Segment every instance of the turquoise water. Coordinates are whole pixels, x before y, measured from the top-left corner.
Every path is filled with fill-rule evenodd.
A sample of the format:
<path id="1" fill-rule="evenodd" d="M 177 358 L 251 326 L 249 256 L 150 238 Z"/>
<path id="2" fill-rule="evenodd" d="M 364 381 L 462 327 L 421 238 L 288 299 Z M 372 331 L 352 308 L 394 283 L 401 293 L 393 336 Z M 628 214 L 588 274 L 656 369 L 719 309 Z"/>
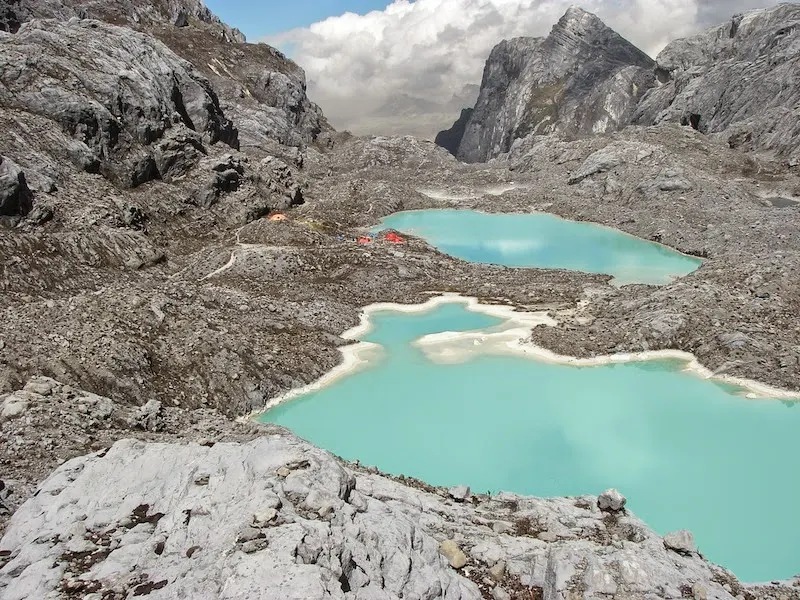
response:
<path id="1" fill-rule="evenodd" d="M 539 496 L 582 495 L 616 487 L 629 498 L 629 507 L 661 534 L 684 527 L 693 530 L 701 552 L 748 582 L 788 577 L 800 573 L 800 406 L 786 402 L 743 399 L 722 386 L 678 372 L 675 363 L 655 362 L 584 368 L 562 366 L 505 356 L 476 356 L 464 364 L 433 364 L 410 342 L 428 333 L 481 329 L 500 324 L 498 319 L 466 310 L 462 304 L 447 304 L 425 314 L 379 313 L 373 316 L 375 329 L 363 339 L 381 344 L 385 350 L 366 368 L 323 389 L 287 403 L 263 415 L 264 420 L 287 426 L 301 436 L 343 457 L 372 464 L 389 473 L 410 475 L 438 485 L 469 484 L 475 491 L 506 491 Z"/>
<path id="2" fill-rule="evenodd" d="M 455 257 L 472 262 L 504 265 L 511 267 L 531 267 L 564 269 L 612 275 L 618 285 L 633 283 L 663 284 L 697 269 L 703 262 L 699 259 L 684 255 L 663 246 L 615 230 L 590 223 L 569 221 L 546 213 L 524 214 L 489 214 L 465 210 L 423 210 L 396 213 L 384 219 L 373 231 L 390 228 L 423 238 L 443 252 Z"/>

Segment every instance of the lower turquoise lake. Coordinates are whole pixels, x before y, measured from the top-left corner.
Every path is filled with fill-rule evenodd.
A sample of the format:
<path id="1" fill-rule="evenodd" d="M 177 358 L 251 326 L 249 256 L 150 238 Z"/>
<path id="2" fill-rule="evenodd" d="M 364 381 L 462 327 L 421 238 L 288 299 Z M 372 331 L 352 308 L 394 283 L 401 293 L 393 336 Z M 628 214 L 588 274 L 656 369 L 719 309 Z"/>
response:
<path id="1" fill-rule="evenodd" d="M 438 486 L 469 485 L 476 491 L 506 491 L 535 496 L 570 496 L 597 493 L 614 486 L 629 498 L 629 508 L 660 534 L 684 528 L 692 530 L 700 550 L 707 558 L 728 568 L 744 581 L 763 581 L 800 574 L 800 405 L 786 401 L 745 399 L 731 388 L 681 372 L 681 364 L 658 361 L 578 368 L 505 355 L 475 354 L 460 364 L 434 364 L 413 341 L 430 332 L 481 330 L 500 324 L 500 319 L 468 310 L 463 304 L 451 302 L 424 313 L 379 312 L 372 315 L 373 330 L 361 338 L 381 345 L 366 367 L 319 390 L 287 402 L 262 415 L 261 419 L 288 427 L 298 435 L 342 457 L 374 465 L 387 473 L 411 475 Z"/>
<path id="2" fill-rule="evenodd" d="M 667 284 L 675 278 L 692 272 L 702 264 L 701 260 L 613 229 L 590 223 L 569 221 L 547 213 L 519 214 L 490 214 L 466 210 L 421 210 L 396 213 L 384 219 L 373 231 L 390 228 L 423 238 L 442 252 L 467 261 L 517 267 L 530 267 L 564 269 L 612 275 L 617 285 L 634 283 Z"/>

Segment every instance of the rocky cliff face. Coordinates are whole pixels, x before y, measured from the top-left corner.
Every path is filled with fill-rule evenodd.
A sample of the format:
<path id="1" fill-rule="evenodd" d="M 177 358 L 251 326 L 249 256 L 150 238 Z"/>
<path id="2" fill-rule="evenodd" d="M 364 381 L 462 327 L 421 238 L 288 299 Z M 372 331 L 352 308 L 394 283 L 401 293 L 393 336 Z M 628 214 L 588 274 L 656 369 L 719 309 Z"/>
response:
<path id="1" fill-rule="evenodd" d="M 28 23 L 15 34 L 0 37 L 0 106 L 50 120 L 64 133 L 62 143 L 49 149 L 51 155 L 67 155 L 76 166 L 89 172 L 99 172 L 122 186 L 133 187 L 156 178 L 169 180 L 183 174 L 194 165 L 191 156 L 198 158 L 204 145 L 220 142 L 234 148 L 238 147 L 237 131 L 223 113 L 216 95 L 207 80 L 160 42 L 142 33 L 96 21 L 75 19 L 68 21 L 38 20 Z"/>
<path id="2" fill-rule="evenodd" d="M 782 4 L 774 8 L 759 10 L 736 16 L 730 21 L 690 38 L 674 41 L 664 49 L 657 59 L 657 70 L 661 84 L 648 92 L 637 109 L 633 122 L 645 124 L 665 122 L 678 122 L 719 138 L 734 148 L 771 152 L 795 165 L 800 164 L 800 88 L 800 7 L 796 4 Z"/>
<path id="3" fill-rule="evenodd" d="M 570 135 L 598 134 L 616 130 L 629 123 L 640 96 L 654 83 L 653 60 L 606 26 L 596 16 L 573 6 L 557 23 L 548 37 L 543 39 L 521 38 L 503 41 L 492 51 L 485 68 L 479 97 L 457 149 L 456 156 L 467 163 L 484 161 L 508 150 L 514 140 L 532 134 L 562 133 Z"/>

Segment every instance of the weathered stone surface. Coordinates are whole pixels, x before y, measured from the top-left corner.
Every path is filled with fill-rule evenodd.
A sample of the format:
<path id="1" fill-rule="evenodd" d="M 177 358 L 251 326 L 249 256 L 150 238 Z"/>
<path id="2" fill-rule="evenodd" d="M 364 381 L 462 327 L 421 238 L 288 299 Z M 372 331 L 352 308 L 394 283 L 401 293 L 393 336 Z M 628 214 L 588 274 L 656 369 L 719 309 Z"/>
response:
<path id="1" fill-rule="evenodd" d="M 5 421 L 18 418 L 24 414 L 28 407 L 28 403 L 24 397 L 17 396 L 12 394 L 7 396 L 3 401 L 0 410 L 0 421 Z"/>
<path id="2" fill-rule="evenodd" d="M 730 21 L 694 36 L 672 42 L 657 57 L 657 72 L 663 83 L 649 91 L 638 107 L 633 122 L 643 124 L 674 122 L 691 126 L 704 133 L 711 134 L 733 147 L 749 150 L 772 151 L 779 157 L 796 164 L 800 158 L 800 133 L 796 126 L 800 116 L 800 89 L 797 79 L 800 68 L 800 7 L 796 4 L 784 3 L 777 6 L 734 16 Z"/>
<path id="3" fill-rule="evenodd" d="M 455 156 L 467 162 L 485 161 L 509 150 L 513 141 L 531 134 L 546 134 L 554 132 L 569 134 L 607 133 L 621 128 L 629 123 L 640 97 L 654 82 L 652 59 L 607 27 L 596 16 L 572 6 L 545 39 L 521 38 L 503 41 L 493 50 L 486 64 L 479 98 L 466 126 Z"/>
<path id="4" fill-rule="evenodd" d="M 162 405 L 160 401 L 152 399 L 139 409 L 132 419 L 131 426 L 137 428 L 147 431 L 153 432 L 161 430 L 164 426 L 163 422 Z"/>
<path id="5" fill-rule="evenodd" d="M 98 595 L 111 590 L 131 594 L 145 581 L 166 583 L 153 586 L 148 595 L 155 600 L 215 596 L 233 599 L 288 598 L 418 598 L 481 599 L 477 585 L 460 574 L 468 559 L 461 548 L 472 547 L 476 556 L 504 556 L 504 589 L 519 585 L 539 588 L 545 597 L 565 597 L 581 588 L 588 594 L 613 594 L 619 586 L 637 595 L 701 584 L 714 599 L 734 599 L 721 585 L 722 572 L 695 555 L 676 558 L 661 538 L 645 528 L 642 541 L 610 546 L 590 533 L 604 529 L 602 513 L 577 506 L 570 499 L 534 499 L 505 494 L 496 498 L 482 497 L 476 506 L 455 503 L 380 476 L 350 470 L 325 453 L 285 433 L 242 444 L 220 443 L 212 447 L 120 441 L 108 451 L 68 461 L 41 485 L 40 492 L 15 512 L 0 546 L 0 596 L 5 600 L 48 597 L 67 582 L 72 590 L 91 584 Z M 535 515 L 544 521 L 572 523 L 572 539 L 547 546 L 532 538 L 493 533 L 476 515 L 509 514 L 512 500 L 516 516 Z M 482 578 L 500 577 L 499 560 L 475 559 L 466 576 Z M 253 518 L 270 498 L 281 503 L 280 518 L 268 518 L 268 527 L 255 526 Z M 334 508 L 325 522 L 308 507 L 324 504 Z M 88 560 L 60 560 L 71 552 L 90 553 Z M 209 477 L 208 486 L 190 484 L 200 471 Z M 289 464 L 290 476 L 281 479 L 275 472 Z M 640 522 L 621 515 L 619 527 Z M 446 535 L 445 531 L 457 532 L 458 542 Z M 355 481 L 352 491 L 342 494 Z"/>
<path id="6" fill-rule="evenodd" d="M 195 131 L 207 143 L 223 142 L 234 146 L 238 143 L 236 130 L 222 112 L 215 93 L 206 79 L 159 41 L 138 32 L 96 21 L 71 21 L 36 20 L 29 23 L 15 35 L 0 37 L 0 106 L 24 110 L 51 119 L 85 151 L 75 164 L 90 171 L 97 170 L 123 186 L 135 186 L 161 176 L 155 155 L 168 179 L 172 174 L 172 160 L 164 157 L 165 149 L 153 146 L 169 132 L 173 137 L 179 129 L 187 140 Z"/>
<path id="7" fill-rule="evenodd" d="M 664 543 L 667 548 L 675 551 L 681 553 L 691 554 L 696 552 L 697 550 L 692 533 L 687 530 L 680 530 L 680 531 L 669 533 L 664 538 Z"/>
<path id="8" fill-rule="evenodd" d="M 64 20 L 74 17 L 82 19 L 99 19 L 119 24 L 121 22 L 132 28 L 146 29 L 169 23 L 176 26 L 189 26 L 193 20 L 198 26 L 202 25 L 229 43 L 245 41 L 245 37 L 239 30 L 225 25 L 209 10 L 201 0 L 159 0 L 155 2 L 137 2 L 132 0 L 62 0 L 55 2 L 44 0 L 0 0 L 0 29 L 14 33 L 19 29 L 20 25 L 34 18 L 56 18 Z"/>
<path id="9" fill-rule="evenodd" d="M 602 510 L 617 512 L 623 510 L 627 501 L 626 498 L 615 489 L 609 489 L 602 493 L 598 498 L 598 507 Z"/>
<path id="10" fill-rule="evenodd" d="M 455 500 L 461 502 L 465 501 L 470 498 L 471 492 L 469 486 L 460 485 L 452 488 L 448 490 L 448 495 Z"/>
<path id="11" fill-rule="evenodd" d="M 20 167 L 7 157 L 0 156 L 0 216 L 23 216 L 28 214 L 32 207 L 32 193 L 28 187 L 25 175 Z"/>
<path id="12" fill-rule="evenodd" d="M 439 551 L 447 560 L 451 567 L 455 569 L 461 569 L 467 564 L 467 558 L 465 554 L 454 540 L 444 540 L 439 546 Z"/>

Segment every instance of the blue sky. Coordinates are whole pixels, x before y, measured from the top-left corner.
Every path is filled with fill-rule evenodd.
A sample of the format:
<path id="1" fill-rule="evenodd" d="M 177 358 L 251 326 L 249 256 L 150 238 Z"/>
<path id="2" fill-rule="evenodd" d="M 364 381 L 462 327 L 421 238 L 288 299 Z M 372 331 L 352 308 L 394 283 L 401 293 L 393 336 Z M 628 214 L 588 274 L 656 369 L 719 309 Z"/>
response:
<path id="1" fill-rule="evenodd" d="M 348 12 L 364 14 L 372 10 L 383 10 L 391 0 L 206 0 L 206 5 L 225 22 L 241 30 L 251 40 L 305 26 L 332 16 L 336 16 Z"/>

